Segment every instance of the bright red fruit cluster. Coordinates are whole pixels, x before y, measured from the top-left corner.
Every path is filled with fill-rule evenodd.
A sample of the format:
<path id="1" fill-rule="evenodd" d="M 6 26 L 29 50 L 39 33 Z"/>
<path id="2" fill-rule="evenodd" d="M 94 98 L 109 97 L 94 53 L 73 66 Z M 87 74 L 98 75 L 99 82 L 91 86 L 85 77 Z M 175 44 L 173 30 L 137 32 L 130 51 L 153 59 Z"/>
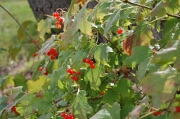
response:
<path id="1" fill-rule="evenodd" d="M 123 33 L 123 29 L 120 27 L 117 31 L 118 34 L 122 34 Z"/>
<path id="2" fill-rule="evenodd" d="M 67 114 L 66 112 L 62 112 L 60 115 L 65 119 L 75 119 L 75 116 L 72 114 L 71 113 Z"/>
<path id="3" fill-rule="evenodd" d="M 19 113 L 17 111 L 15 106 L 14 105 L 11 109 L 12 112 L 13 110 L 14 114 L 18 115 Z"/>
<path id="4" fill-rule="evenodd" d="M 47 54 L 51 59 L 52 60 L 56 59 L 56 58 L 58 55 L 58 53 L 55 48 L 51 48 L 48 52 Z"/>
<path id="5" fill-rule="evenodd" d="M 61 16 L 58 12 L 54 12 L 53 15 L 56 19 L 56 22 L 55 23 L 57 28 L 60 29 L 61 29 L 62 25 L 64 24 L 64 20 L 62 16 L 61 18 Z"/>
<path id="6" fill-rule="evenodd" d="M 94 62 L 89 58 L 85 58 L 84 57 L 83 62 L 89 64 L 91 69 L 94 69 L 95 67 Z"/>
<path id="7" fill-rule="evenodd" d="M 77 81 L 79 80 L 79 75 L 80 77 L 81 73 L 80 71 L 77 72 L 70 68 L 68 68 L 67 71 L 71 76 L 72 74 L 71 78 L 72 80 Z"/>
<path id="8" fill-rule="evenodd" d="M 48 70 L 46 68 L 46 72 L 45 70 L 44 75 L 46 75 L 47 77 L 48 73 Z M 39 70 L 41 73 L 43 69 L 43 67 L 40 67 Z"/>

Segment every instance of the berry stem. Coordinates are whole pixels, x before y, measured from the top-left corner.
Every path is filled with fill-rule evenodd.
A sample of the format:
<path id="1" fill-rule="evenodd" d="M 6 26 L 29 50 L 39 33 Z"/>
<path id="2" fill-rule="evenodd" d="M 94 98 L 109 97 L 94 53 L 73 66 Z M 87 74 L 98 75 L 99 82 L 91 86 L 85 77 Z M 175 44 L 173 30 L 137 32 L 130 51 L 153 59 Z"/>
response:
<path id="1" fill-rule="evenodd" d="M 36 42 L 35 43 L 33 38 L 25 29 L 13 15 L 6 9 L 0 4 L 0 7 L 12 17 L 21 28 L 27 35 L 34 43 L 39 50 L 40 48 L 40 47 Z"/>

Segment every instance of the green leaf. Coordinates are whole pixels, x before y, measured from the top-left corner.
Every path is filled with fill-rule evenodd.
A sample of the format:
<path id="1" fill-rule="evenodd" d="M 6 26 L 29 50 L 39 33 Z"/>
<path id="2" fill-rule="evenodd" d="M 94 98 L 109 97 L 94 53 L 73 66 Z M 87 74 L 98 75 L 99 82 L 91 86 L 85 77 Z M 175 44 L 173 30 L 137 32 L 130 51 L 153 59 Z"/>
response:
<path id="1" fill-rule="evenodd" d="M 126 118 L 126 115 L 127 117 L 132 110 L 133 110 L 134 106 L 135 105 L 126 104 L 128 105 L 124 105 L 122 108 L 121 113 L 121 118 L 124 119 Z"/>
<path id="2" fill-rule="evenodd" d="M 12 48 L 8 48 L 10 49 L 8 51 L 10 56 L 12 60 L 16 60 L 15 59 L 17 55 L 21 50 L 22 46 L 21 44 L 18 45 Z"/>
<path id="3" fill-rule="evenodd" d="M 89 119 L 113 119 L 110 114 L 106 109 L 103 109 L 99 111 L 92 117 Z"/>
<path id="4" fill-rule="evenodd" d="M 51 31 L 51 24 L 52 18 L 46 18 L 46 20 L 42 20 L 38 23 L 38 27 L 37 30 L 39 31 L 39 35 L 42 40 L 44 40 L 44 37 L 45 33 L 51 33 L 50 29 Z"/>
<path id="5" fill-rule="evenodd" d="M 82 90 L 78 90 L 78 92 L 77 92 L 73 107 L 75 111 L 75 113 L 73 114 L 75 114 L 77 118 L 82 119 L 87 119 L 86 113 L 87 114 L 91 114 L 93 109 L 92 108 L 89 104 L 88 104 L 86 95 L 86 91 Z"/>
<path id="6" fill-rule="evenodd" d="M 131 82 L 127 79 L 122 79 L 117 83 L 118 84 L 114 86 L 114 90 L 122 95 L 122 96 L 127 97 L 129 94 L 128 90 L 131 85 Z"/>
<path id="7" fill-rule="evenodd" d="M 19 26 L 18 33 L 18 39 L 21 41 L 25 39 L 25 35 L 26 35 L 25 31 L 20 27 Z M 21 24 L 24 29 L 26 29 L 28 25 L 29 25 L 34 22 L 29 20 L 27 21 L 25 21 Z"/>
<path id="8" fill-rule="evenodd" d="M 149 57 L 150 57 L 152 53 L 151 49 L 146 46 L 136 46 L 138 47 L 134 47 L 133 50 L 133 55 L 129 57 L 127 57 L 123 63 L 123 66 L 126 67 L 130 67 L 134 68 L 137 64 L 139 64 L 145 60 Z"/>
<path id="9" fill-rule="evenodd" d="M 135 9 L 133 8 L 126 9 L 129 7 L 129 4 L 128 6 L 126 5 L 122 7 L 127 8 L 125 9 L 120 11 L 119 19 L 127 19 L 129 17 L 130 13 L 133 13 L 131 12 Z"/>
<path id="10" fill-rule="evenodd" d="M 113 119 L 120 119 L 121 115 L 120 117 L 120 104 L 119 104 L 116 102 L 114 102 L 112 106 L 113 107 L 108 107 L 107 110 L 110 114 Z"/>
<path id="11" fill-rule="evenodd" d="M 83 58 L 84 58 L 88 55 L 86 53 L 81 50 L 77 51 L 72 57 L 72 61 L 73 63 L 72 64 L 72 68 L 78 70 L 80 67 L 80 63 L 82 62 Z"/>
<path id="12" fill-rule="evenodd" d="M 52 106 L 53 98 L 52 100 L 52 95 L 48 92 L 43 91 L 42 94 L 43 97 L 42 98 L 38 98 L 38 97 L 33 99 L 32 102 L 34 104 L 32 104 L 34 108 L 34 109 L 38 109 L 38 113 L 43 114 L 50 111 L 55 108 L 53 104 Z"/>
<path id="13" fill-rule="evenodd" d="M 116 91 L 112 90 L 109 89 L 105 94 L 103 97 L 103 101 L 110 104 L 110 105 L 117 101 L 119 101 L 119 95 Z"/>
<path id="14" fill-rule="evenodd" d="M 4 96 L 1 96 L 0 99 L 0 116 L 1 114 L 6 107 L 7 105 L 8 98 Z"/>
<path id="15" fill-rule="evenodd" d="M 94 52 L 94 57 L 97 62 L 100 62 L 105 65 L 110 67 L 111 66 L 107 63 L 108 61 L 108 54 L 109 52 L 113 52 L 112 48 L 108 46 L 105 44 L 101 44 L 97 46 Z"/>
<path id="16" fill-rule="evenodd" d="M 3 52 L 8 50 L 4 48 L 0 48 L 0 52 Z"/>
<path id="17" fill-rule="evenodd" d="M 91 30 L 92 32 L 92 27 L 91 22 L 87 21 L 87 15 L 88 15 L 86 6 L 88 5 L 86 3 L 76 16 L 75 19 L 74 26 L 75 24 L 75 30 L 76 30 L 80 29 L 82 33 L 86 34 L 87 35 L 92 35 Z"/>
<path id="18" fill-rule="evenodd" d="M 49 119 L 53 116 L 52 113 L 47 113 L 49 114 L 44 114 L 39 117 L 38 119 Z"/>
<path id="19" fill-rule="evenodd" d="M 43 89 L 46 89 L 48 86 L 50 82 L 49 83 L 49 78 L 48 80 L 44 74 L 43 76 L 39 76 L 39 78 L 38 79 L 34 81 L 35 80 L 28 80 L 27 83 L 28 93 L 32 94 L 38 92 Z"/>
<path id="20" fill-rule="evenodd" d="M 147 71 L 150 64 L 150 62 L 151 58 L 148 58 L 139 64 L 138 69 L 136 74 L 137 78 L 139 81 L 145 76 L 146 72 Z"/>
<path id="21" fill-rule="evenodd" d="M 86 83 L 88 80 L 90 83 L 91 89 L 98 90 L 99 90 L 99 86 L 101 85 L 101 81 L 100 76 L 104 75 L 104 67 L 97 63 L 96 62 L 95 67 L 94 69 L 88 69 L 88 70 L 85 75 L 85 79 Z"/>
<path id="22" fill-rule="evenodd" d="M 23 75 L 17 74 L 16 75 L 14 79 L 13 79 L 16 87 L 17 86 L 23 86 L 23 90 L 24 92 L 27 88 L 26 82 L 27 80 Z"/>
<path id="23" fill-rule="evenodd" d="M 105 27 L 104 34 L 106 34 L 112 26 L 114 23 L 115 25 L 118 19 L 120 14 L 120 10 L 116 10 L 108 19 Z"/>
<path id="24" fill-rule="evenodd" d="M 161 0 L 154 8 L 151 12 L 151 15 L 152 17 L 155 16 L 161 17 L 165 15 L 166 13 L 165 7 L 169 4 L 167 3 L 169 2 L 165 3 Z"/>
<path id="25" fill-rule="evenodd" d="M 142 91 L 146 94 L 153 96 L 155 96 L 160 99 L 162 103 L 166 103 L 164 102 L 171 100 L 174 95 L 177 89 L 179 84 L 178 77 L 176 69 L 172 68 L 168 68 L 167 70 L 162 71 L 158 71 L 151 74 L 149 74 L 141 80 L 142 87 L 143 87 Z"/>
<path id="26" fill-rule="evenodd" d="M 179 54 L 178 50 L 179 51 L 180 42 L 178 41 L 176 41 L 173 46 L 162 50 L 157 52 L 156 53 L 152 59 L 151 62 L 156 63 L 162 65 L 168 65 L 174 63 L 174 62 Z"/>

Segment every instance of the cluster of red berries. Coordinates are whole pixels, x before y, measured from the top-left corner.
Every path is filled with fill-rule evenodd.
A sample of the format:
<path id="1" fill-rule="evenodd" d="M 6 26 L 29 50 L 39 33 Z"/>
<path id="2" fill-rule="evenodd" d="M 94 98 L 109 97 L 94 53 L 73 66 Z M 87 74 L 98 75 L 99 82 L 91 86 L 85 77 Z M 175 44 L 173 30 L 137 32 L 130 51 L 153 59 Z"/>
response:
<path id="1" fill-rule="evenodd" d="M 77 72 L 70 68 L 69 67 L 66 71 L 71 75 L 71 79 L 77 82 L 79 79 L 80 74 L 81 76 L 81 72 L 79 71 Z"/>
<path id="2" fill-rule="evenodd" d="M 65 119 L 75 119 L 75 116 L 72 114 L 71 113 L 67 114 L 66 112 L 62 112 L 60 115 Z"/>
<path id="3" fill-rule="evenodd" d="M 47 54 L 51 59 L 52 60 L 56 59 L 56 58 L 58 55 L 58 53 L 55 48 L 51 48 L 48 52 Z"/>
<path id="4" fill-rule="evenodd" d="M 85 58 L 84 57 L 83 62 L 89 64 L 91 69 L 94 69 L 95 67 L 93 60 L 89 58 Z"/>
<path id="5" fill-rule="evenodd" d="M 45 69 L 44 75 L 48 76 L 46 75 L 48 75 L 48 71 L 46 67 L 46 71 Z M 43 67 L 40 67 L 39 70 L 41 73 L 43 69 Z"/>
<path id="6" fill-rule="evenodd" d="M 60 29 L 61 29 L 63 24 L 64 24 L 64 19 L 65 18 L 61 17 L 60 13 L 58 13 L 57 11 L 53 13 L 54 18 L 55 16 L 56 22 L 55 23 L 57 28 Z"/>
<path id="7" fill-rule="evenodd" d="M 11 109 L 12 112 L 13 110 L 14 114 L 18 115 L 19 113 L 17 111 L 15 106 L 14 105 Z"/>
<path id="8" fill-rule="evenodd" d="M 123 33 L 123 29 L 120 27 L 119 29 L 118 27 L 117 34 L 122 34 Z"/>

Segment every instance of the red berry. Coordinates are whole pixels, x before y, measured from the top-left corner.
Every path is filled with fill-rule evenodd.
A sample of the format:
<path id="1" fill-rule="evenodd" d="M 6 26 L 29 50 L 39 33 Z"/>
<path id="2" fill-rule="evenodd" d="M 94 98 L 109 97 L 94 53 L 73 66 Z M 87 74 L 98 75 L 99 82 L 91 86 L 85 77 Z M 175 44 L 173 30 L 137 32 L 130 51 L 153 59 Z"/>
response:
<path id="1" fill-rule="evenodd" d="M 163 112 L 159 111 L 156 111 L 158 112 L 154 112 L 153 114 L 154 116 L 158 116 Z"/>
<path id="2" fill-rule="evenodd" d="M 180 106 L 176 106 L 175 108 L 175 112 L 178 113 L 180 112 Z"/>
<path id="3" fill-rule="evenodd" d="M 56 23 L 56 27 L 59 29 L 61 29 L 62 26 L 59 24 L 57 25 Z"/>
<path id="4" fill-rule="evenodd" d="M 13 111 L 17 116 L 19 113 L 17 111 L 15 106 L 14 105 L 11 109 L 11 111 Z"/>
<path id="5" fill-rule="evenodd" d="M 42 71 L 43 69 L 43 67 L 41 67 L 40 66 L 39 71 Z"/>
<path id="6" fill-rule="evenodd" d="M 47 76 L 48 74 L 48 70 L 46 68 L 46 72 L 43 74 Z"/>
<path id="7" fill-rule="evenodd" d="M 80 80 L 79 79 L 77 76 L 73 75 L 71 77 L 72 80 L 76 81 Z"/>
<path id="8" fill-rule="evenodd" d="M 89 68 L 94 69 L 95 67 L 95 65 L 93 64 L 89 66 L 91 67 Z"/>
<path id="9" fill-rule="evenodd" d="M 61 17 L 60 16 L 58 20 L 61 24 L 63 22 L 63 18 Z"/>
<path id="10" fill-rule="evenodd" d="M 70 68 L 68 68 L 67 71 L 70 75 L 71 73 L 71 75 L 77 73 L 75 71 Z"/>
<path id="11" fill-rule="evenodd" d="M 80 71 L 75 73 L 78 75 L 81 75 L 81 72 Z"/>
<path id="12" fill-rule="evenodd" d="M 84 58 L 83 61 L 85 64 L 87 62 L 87 58 Z"/>
<path id="13" fill-rule="evenodd" d="M 52 55 L 51 54 L 51 58 L 50 56 L 51 60 L 57 59 L 56 58 L 56 56 Z"/>
<path id="14" fill-rule="evenodd" d="M 123 33 L 123 29 L 121 28 L 120 27 L 117 31 L 118 34 L 122 34 Z"/>
<path id="15" fill-rule="evenodd" d="M 65 111 L 64 113 L 63 111 L 60 115 L 63 117 L 67 116 L 66 115 Z"/>
<path id="16" fill-rule="evenodd" d="M 59 16 L 61 15 L 57 12 L 54 12 L 53 15 L 55 17 Z"/>
<path id="17" fill-rule="evenodd" d="M 33 54 L 34 58 L 35 57 L 39 55 L 36 53 Z"/>
<path id="18" fill-rule="evenodd" d="M 103 91 L 101 91 L 100 94 L 103 95 L 106 93 Z"/>

